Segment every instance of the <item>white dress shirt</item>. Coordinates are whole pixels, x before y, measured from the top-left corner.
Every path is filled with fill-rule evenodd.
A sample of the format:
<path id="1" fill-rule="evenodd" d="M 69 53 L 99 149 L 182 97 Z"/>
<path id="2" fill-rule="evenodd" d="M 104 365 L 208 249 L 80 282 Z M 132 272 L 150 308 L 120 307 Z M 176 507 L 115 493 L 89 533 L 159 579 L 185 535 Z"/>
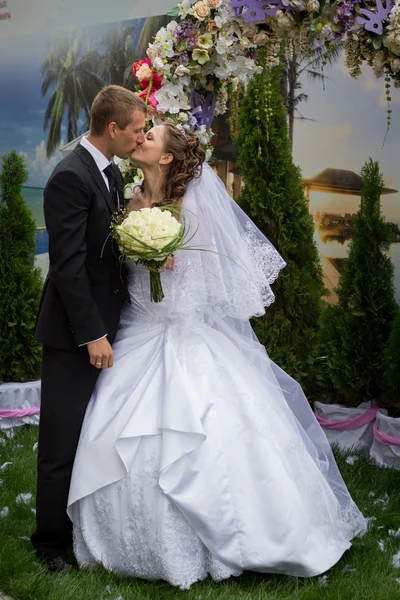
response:
<path id="1" fill-rule="evenodd" d="M 83 137 L 80 142 L 80 143 L 92 156 L 104 180 L 107 187 L 108 191 L 110 191 L 109 182 L 107 177 L 104 172 L 104 169 L 109 165 L 113 163 L 106 158 L 94 145 L 90 143 L 86 137 Z M 88 344 L 102 339 L 108 335 L 106 335 L 99 338 L 91 341 L 79 346 L 84 346 Z"/>

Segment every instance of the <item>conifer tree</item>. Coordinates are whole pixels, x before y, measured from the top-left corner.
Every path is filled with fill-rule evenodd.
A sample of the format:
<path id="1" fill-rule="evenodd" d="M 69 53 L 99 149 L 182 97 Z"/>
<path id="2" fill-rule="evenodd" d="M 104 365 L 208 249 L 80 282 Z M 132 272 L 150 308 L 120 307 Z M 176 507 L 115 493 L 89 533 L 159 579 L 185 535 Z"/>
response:
<path id="1" fill-rule="evenodd" d="M 392 235 L 390 228 L 382 216 L 380 198 L 384 182 L 377 163 L 370 158 L 363 167 L 361 173 L 364 183 L 359 211 L 355 220 L 355 233 L 350 245 L 349 253 L 341 274 L 338 289 L 339 305 L 327 307 L 323 312 L 317 350 L 320 357 L 317 379 L 321 391 L 339 402 L 355 405 L 363 401 L 381 398 L 384 389 L 383 378 L 383 356 L 389 339 L 397 309 L 394 293 L 394 267 L 387 253 Z"/>
<path id="2" fill-rule="evenodd" d="M 1 191 L 0 212 L 0 382 L 14 381 L 21 382 L 38 379 L 40 375 L 40 346 L 33 336 L 33 331 L 42 285 L 40 270 L 34 267 L 35 235 L 35 223 L 31 212 L 21 194 L 22 186 L 29 176 L 23 159 L 17 152 L 12 151 L 3 156 L 0 178 Z"/>
<path id="3" fill-rule="evenodd" d="M 281 68 L 270 70 L 265 68 L 263 72 L 254 76 L 241 103 L 239 114 L 239 132 L 235 141 L 244 188 L 238 201 L 241 206 L 277 249 L 287 263 L 273 287 L 276 300 L 267 310 L 265 316 L 254 320 L 255 331 L 261 343 L 265 345 L 272 359 L 306 387 L 321 305 L 321 300 L 324 290 L 318 252 L 313 236 L 314 230 L 302 187 L 300 170 L 293 163 L 288 132 L 286 111 L 280 90 Z"/>

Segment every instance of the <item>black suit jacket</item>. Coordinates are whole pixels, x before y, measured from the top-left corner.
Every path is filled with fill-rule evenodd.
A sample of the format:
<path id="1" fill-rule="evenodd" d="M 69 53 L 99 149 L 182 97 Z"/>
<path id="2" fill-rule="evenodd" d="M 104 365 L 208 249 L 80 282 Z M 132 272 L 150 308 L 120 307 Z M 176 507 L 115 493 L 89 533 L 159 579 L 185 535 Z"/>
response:
<path id="1" fill-rule="evenodd" d="M 44 193 L 44 210 L 46 225 L 49 236 L 49 250 L 50 266 L 41 298 L 34 336 L 44 344 L 61 349 L 75 349 L 79 346 L 107 335 L 109 342 L 113 342 L 117 329 L 123 300 L 127 296 L 125 271 L 118 260 L 118 251 L 114 241 L 109 237 L 111 216 L 115 209 L 113 201 L 102 176 L 92 156 L 82 145 L 78 146 L 58 164 L 47 183 Z M 115 167 L 121 202 L 123 198 L 122 179 L 119 169 Z"/>

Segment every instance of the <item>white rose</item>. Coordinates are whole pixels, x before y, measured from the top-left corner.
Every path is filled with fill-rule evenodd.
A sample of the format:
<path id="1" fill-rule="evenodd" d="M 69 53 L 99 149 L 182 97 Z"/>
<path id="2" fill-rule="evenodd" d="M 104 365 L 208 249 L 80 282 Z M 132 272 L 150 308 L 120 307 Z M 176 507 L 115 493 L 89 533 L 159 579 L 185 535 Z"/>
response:
<path id="1" fill-rule="evenodd" d="M 199 1 L 194 4 L 188 12 L 192 15 L 196 17 L 198 20 L 203 21 L 211 14 L 211 10 L 207 3 L 205 2 Z"/>

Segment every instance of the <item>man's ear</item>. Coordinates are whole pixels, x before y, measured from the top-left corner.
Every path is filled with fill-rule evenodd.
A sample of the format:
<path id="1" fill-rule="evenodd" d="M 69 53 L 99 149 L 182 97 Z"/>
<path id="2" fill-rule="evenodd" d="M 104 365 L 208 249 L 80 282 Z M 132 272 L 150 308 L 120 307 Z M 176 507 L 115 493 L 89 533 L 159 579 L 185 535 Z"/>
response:
<path id="1" fill-rule="evenodd" d="M 111 138 L 114 139 L 116 134 L 117 124 L 114 122 L 108 123 L 107 130 Z"/>

